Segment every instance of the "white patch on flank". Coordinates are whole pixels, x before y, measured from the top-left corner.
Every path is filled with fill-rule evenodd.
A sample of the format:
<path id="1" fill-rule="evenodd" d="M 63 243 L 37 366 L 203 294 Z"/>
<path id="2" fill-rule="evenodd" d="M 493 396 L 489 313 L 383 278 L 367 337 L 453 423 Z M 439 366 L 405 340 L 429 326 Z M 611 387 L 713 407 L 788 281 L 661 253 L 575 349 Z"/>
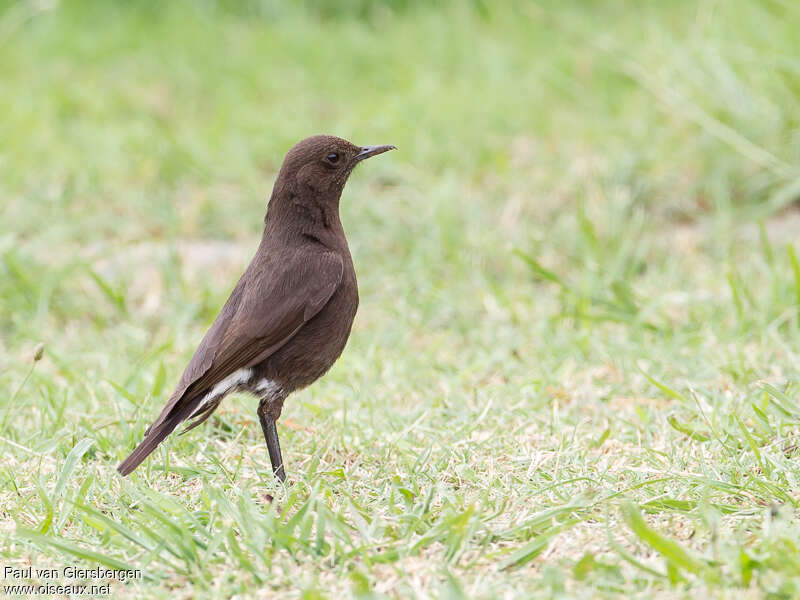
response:
<path id="1" fill-rule="evenodd" d="M 215 385 L 209 393 L 205 395 L 195 412 L 196 413 L 212 399 L 225 394 L 233 388 L 244 383 L 250 379 L 252 375 L 251 369 L 243 368 L 236 371 Z"/>
<path id="2" fill-rule="evenodd" d="M 257 392 L 264 392 L 264 397 L 270 396 L 274 396 L 280 394 L 282 388 L 275 381 L 262 378 L 257 384 L 255 388 Z"/>

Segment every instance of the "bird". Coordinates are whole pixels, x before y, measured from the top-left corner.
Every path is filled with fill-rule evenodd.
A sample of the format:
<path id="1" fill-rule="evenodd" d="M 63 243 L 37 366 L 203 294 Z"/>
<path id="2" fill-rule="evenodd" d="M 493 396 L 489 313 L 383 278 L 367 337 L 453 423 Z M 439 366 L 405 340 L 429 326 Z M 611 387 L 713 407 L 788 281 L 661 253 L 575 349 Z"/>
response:
<path id="1" fill-rule="evenodd" d="M 230 392 L 247 392 L 258 400 L 257 410 L 274 476 L 285 483 L 286 477 L 276 424 L 288 395 L 311 384 L 327 372 L 341 354 L 348 339 L 359 302 L 356 274 L 339 213 L 340 196 L 352 171 L 363 160 L 397 148 L 392 145 L 359 146 L 333 135 L 316 135 L 299 141 L 288 151 L 279 170 L 267 207 L 262 236 L 257 251 L 194 353 L 163 410 L 146 431 L 142 440 L 116 470 L 123 476 L 132 473 L 179 424 L 189 421 L 182 434 L 206 421 Z"/>

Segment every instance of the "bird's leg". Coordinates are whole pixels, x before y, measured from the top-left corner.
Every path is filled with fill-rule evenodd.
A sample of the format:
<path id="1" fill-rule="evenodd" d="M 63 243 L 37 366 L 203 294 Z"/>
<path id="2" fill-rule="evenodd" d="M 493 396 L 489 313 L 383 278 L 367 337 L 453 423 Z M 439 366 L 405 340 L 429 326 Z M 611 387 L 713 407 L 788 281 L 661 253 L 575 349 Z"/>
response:
<path id="1" fill-rule="evenodd" d="M 271 404 L 267 398 L 260 400 L 258 411 L 259 418 L 267 446 L 270 459 L 274 474 L 281 482 L 285 482 L 286 477 L 282 457 L 277 431 L 275 418 L 270 413 L 269 409 Z"/>

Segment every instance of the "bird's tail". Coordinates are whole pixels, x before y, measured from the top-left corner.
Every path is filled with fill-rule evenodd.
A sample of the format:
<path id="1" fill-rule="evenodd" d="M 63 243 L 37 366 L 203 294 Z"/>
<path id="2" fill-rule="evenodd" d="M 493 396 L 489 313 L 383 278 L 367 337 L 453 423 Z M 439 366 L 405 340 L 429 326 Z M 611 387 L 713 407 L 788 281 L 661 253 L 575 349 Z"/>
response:
<path id="1" fill-rule="evenodd" d="M 189 415 L 199 402 L 199 398 L 186 402 L 181 402 L 182 406 L 176 407 L 177 411 L 172 407 L 167 407 L 162 414 L 147 430 L 144 438 L 131 453 L 116 469 L 121 475 L 126 476 L 139 466 L 142 461 L 149 456 L 164 439 Z"/>

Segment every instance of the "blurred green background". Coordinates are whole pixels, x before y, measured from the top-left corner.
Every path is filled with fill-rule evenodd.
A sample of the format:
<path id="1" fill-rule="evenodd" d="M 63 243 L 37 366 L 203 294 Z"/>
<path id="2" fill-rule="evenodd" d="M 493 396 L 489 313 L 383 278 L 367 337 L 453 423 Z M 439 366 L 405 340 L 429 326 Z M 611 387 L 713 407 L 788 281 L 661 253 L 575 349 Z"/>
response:
<path id="1" fill-rule="evenodd" d="M 791 598 L 800 593 L 798 428 L 800 160 L 800 4 L 791 1 L 391 2 L 155 2 L 1 1 L 0 18 L 0 428 L 3 564 L 132 566 L 144 570 L 144 580 L 111 584 L 115 596 L 303 596 L 577 597 L 618 596 Z M 358 168 L 340 205 L 360 283 L 361 304 L 348 349 L 325 380 L 288 400 L 280 429 L 293 484 L 285 489 L 272 481 L 251 398 L 232 396 L 209 424 L 169 443 L 127 481 L 113 471 L 158 411 L 255 249 L 274 176 L 290 145 L 315 132 L 339 135 L 360 144 L 396 144 L 399 150 Z"/>

